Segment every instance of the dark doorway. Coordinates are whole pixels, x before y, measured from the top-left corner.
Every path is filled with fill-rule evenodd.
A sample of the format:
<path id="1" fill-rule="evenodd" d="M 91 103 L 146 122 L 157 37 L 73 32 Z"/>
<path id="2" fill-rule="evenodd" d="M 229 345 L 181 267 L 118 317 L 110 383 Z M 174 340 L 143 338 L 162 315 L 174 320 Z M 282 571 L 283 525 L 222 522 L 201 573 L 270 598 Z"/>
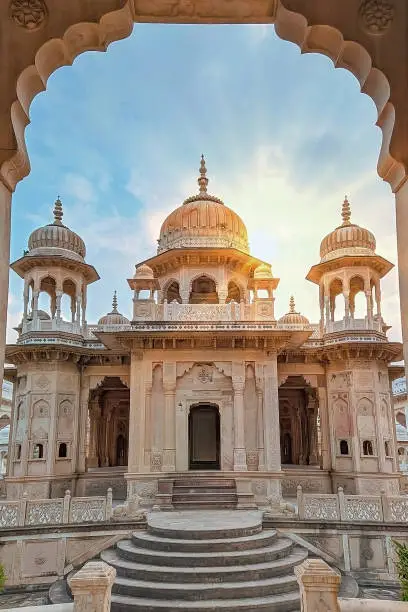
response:
<path id="1" fill-rule="evenodd" d="M 218 407 L 201 403 L 200 405 L 192 406 L 189 415 L 189 469 L 198 470 L 220 470 L 220 419 Z"/>

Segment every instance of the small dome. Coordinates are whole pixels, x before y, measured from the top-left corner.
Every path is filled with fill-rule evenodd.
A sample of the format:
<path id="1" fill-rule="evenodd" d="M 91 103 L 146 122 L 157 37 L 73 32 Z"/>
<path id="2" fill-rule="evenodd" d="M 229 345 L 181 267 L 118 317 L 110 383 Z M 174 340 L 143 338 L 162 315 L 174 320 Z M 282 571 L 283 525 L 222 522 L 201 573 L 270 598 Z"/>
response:
<path id="1" fill-rule="evenodd" d="M 376 242 L 374 235 L 368 230 L 357 225 L 350 223 L 351 212 L 350 205 L 346 196 L 342 209 L 342 213 L 343 223 L 323 239 L 321 243 L 320 250 L 321 261 L 323 261 L 344 255 L 371 255 L 375 254 Z"/>
<path id="2" fill-rule="evenodd" d="M 261 264 L 255 269 L 254 273 L 254 277 L 255 279 L 259 279 L 272 278 L 271 266 L 267 264 Z"/>
<path id="3" fill-rule="evenodd" d="M 131 323 L 125 316 L 118 312 L 117 307 L 117 295 L 115 290 L 112 305 L 112 312 L 108 313 L 99 319 L 98 325 L 126 325 Z"/>
<path id="4" fill-rule="evenodd" d="M 46 312 L 42 310 L 38 310 L 37 313 L 37 315 L 38 319 L 43 320 L 49 320 L 51 319 L 50 315 Z"/>
<path id="5" fill-rule="evenodd" d="M 58 198 L 55 203 L 54 210 L 54 222 L 43 227 L 38 228 L 31 233 L 28 243 L 29 255 L 47 255 L 51 253 L 48 249 L 60 249 L 72 253 L 67 255 L 77 259 L 83 260 L 86 254 L 86 249 L 85 244 L 80 236 L 62 224 L 63 211 L 60 199 Z"/>
<path id="6" fill-rule="evenodd" d="M 220 199 L 207 193 L 208 180 L 204 157 L 202 155 L 200 169 L 200 176 L 198 180 L 199 188 L 199 193 L 186 199 L 182 205 L 175 210 L 167 217 L 162 225 L 158 242 L 158 253 L 177 248 L 192 248 L 196 247 L 219 248 L 232 248 L 248 253 L 249 249 L 247 231 L 242 219 L 232 210 L 226 206 Z"/>
<path id="7" fill-rule="evenodd" d="M 282 324 L 301 325 L 310 325 L 309 321 L 306 317 L 295 311 L 295 303 L 294 298 L 295 297 L 291 296 L 289 305 L 290 305 L 289 313 L 287 313 L 278 320 L 278 323 Z"/>
<path id="8" fill-rule="evenodd" d="M 134 278 L 141 279 L 152 279 L 154 278 L 154 274 L 152 268 L 145 264 L 141 264 L 141 265 L 137 267 L 134 276 Z"/>

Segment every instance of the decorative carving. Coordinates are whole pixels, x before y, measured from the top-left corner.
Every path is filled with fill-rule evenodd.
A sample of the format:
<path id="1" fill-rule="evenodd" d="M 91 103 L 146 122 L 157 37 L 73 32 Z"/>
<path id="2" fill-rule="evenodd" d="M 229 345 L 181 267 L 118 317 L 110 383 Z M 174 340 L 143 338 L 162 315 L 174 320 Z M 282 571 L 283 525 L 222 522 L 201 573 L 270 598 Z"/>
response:
<path id="1" fill-rule="evenodd" d="M 35 417 L 44 418 L 49 416 L 49 403 L 42 399 L 38 399 L 40 400 L 36 401 L 33 407 L 33 416 Z"/>
<path id="2" fill-rule="evenodd" d="M 337 496 L 304 496 L 304 504 L 303 511 L 305 520 L 306 519 L 335 520 L 340 519 Z"/>
<path id="3" fill-rule="evenodd" d="M 47 8 L 44 0 L 12 0 L 10 7 L 10 14 L 15 24 L 28 30 L 34 30 L 40 27 L 45 20 L 47 15 Z"/>
<path id="4" fill-rule="evenodd" d="M 105 499 L 97 499 L 86 498 L 82 499 L 73 499 L 71 505 L 71 523 L 94 522 L 104 521 L 105 517 Z"/>
<path id="5" fill-rule="evenodd" d="M 361 496 L 347 496 L 345 502 L 345 516 L 346 520 L 357 521 L 365 520 L 370 521 L 382 521 L 382 513 L 381 498 L 365 498 Z"/>
<path id="6" fill-rule="evenodd" d="M 197 377 L 202 383 L 212 383 L 213 381 L 213 373 L 211 368 L 207 366 L 203 365 L 204 366 L 200 366 L 200 367 Z"/>
<path id="7" fill-rule="evenodd" d="M 154 472 L 160 472 L 162 467 L 162 454 L 158 452 L 152 452 L 151 455 L 151 471 Z"/>
<path id="8" fill-rule="evenodd" d="M 19 502 L 6 502 L 4 503 L 0 503 L 0 528 L 11 527 L 17 527 L 18 525 L 19 506 Z"/>
<path id="9" fill-rule="evenodd" d="M 258 469 L 258 451 L 254 450 L 249 450 L 251 451 L 247 451 L 246 456 L 247 469 L 250 471 L 257 471 Z"/>
<path id="10" fill-rule="evenodd" d="M 312 480 L 302 479 L 304 478 L 298 480 L 288 479 L 285 478 L 282 482 L 282 492 L 286 495 L 296 493 L 298 485 L 301 485 L 303 490 L 311 493 L 315 492 L 319 493 L 323 492 L 325 488 L 323 483 L 320 479 Z"/>
<path id="11" fill-rule="evenodd" d="M 400 497 L 396 499 L 390 498 L 389 503 L 389 509 L 392 521 L 407 523 L 408 519 L 408 498 Z"/>
<path id="12" fill-rule="evenodd" d="M 384 34 L 388 29 L 390 27 L 394 17 L 395 10 L 393 4 L 390 0 L 363 0 L 360 6 L 359 13 L 360 21 L 363 28 L 371 34 Z"/>
<path id="13" fill-rule="evenodd" d="M 133 490 L 134 494 L 143 499 L 149 500 L 154 499 L 157 493 L 157 481 L 152 481 L 154 482 L 136 483 L 133 484 Z"/>
<path id="14" fill-rule="evenodd" d="M 26 513 L 26 525 L 49 524 L 60 524 L 63 520 L 63 499 L 58 500 L 43 500 L 40 502 L 28 502 Z"/>
<path id="15" fill-rule="evenodd" d="M 50 380 L 44 374 L 35 379 L 34 383 L 36 387 L 38 387 L 43 390 L 48 388 L 50 384 Z"/>

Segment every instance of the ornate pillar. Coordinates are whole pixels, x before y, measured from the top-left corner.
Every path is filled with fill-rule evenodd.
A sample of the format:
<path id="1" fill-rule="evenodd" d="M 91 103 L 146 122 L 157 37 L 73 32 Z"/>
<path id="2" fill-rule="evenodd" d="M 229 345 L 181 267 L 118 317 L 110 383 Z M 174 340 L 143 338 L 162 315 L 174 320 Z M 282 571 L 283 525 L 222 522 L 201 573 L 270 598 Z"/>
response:
<path id="1" fill-rule="evenodd" d="M 29 290 L 29 286 L 26 282 L 24 285 L 23 300 L 23 322 L 25 323 L 27 319 L 28 310 Z"/>
<path id="2" fill-rule="evenodd" d="M 76 306 L 76 301 L 74 296 L 71 296 L 71 322 L 73 323 L 75 322 Z"/>
<path id="3" fill-rule="evenodd" d="M 151 472 L 151 450 L 152 434 L 151 427 L 152 429 L 151 408 L 152 386 L 152 380 L 146 381 L 145 390 L 145 440 L 144 463 L 144 471 Z"/>
<path id="4" fill-rule="evenodd" d="M 327 294 L 324 298 L 325 310 L 325 322 L 326 332 L 327 332 L 329 327 L 330 321 L 330 299 L 328 295 Z"/>
<path id="5" fill-rule="evenodd" d="M 32 301 L 33 299 L 32 314 L 33 324 L 35 329 L 36 329 L 38 320 L 38 307 L 39 295 L 40 291 L 36 290 L 34 291 L 33 292 L 33 296 Z"/>
<path id="6" fill-rule="evenodd" d="M 146 364 L 143 361 L 143 353 L 139 351 L 131 351 L 130 379 L 130 399 L 129 422 L 129 442 L 128 465 L 128 473 L 130 474 L 144 471 L 145 432 L 145 375 L 144 368 Z"/>
<path id="7" fill-rule="evenodd" d="M 308 422 L 309 444 L 309 465 L 318 465 L 317 433 L 317 401 L 314 390 L 309 394 L 308 401 Z"/>
<path id="8" fill-rule="evenodd" d="M 219 303 L 224 305 L 228 296 L 228 288 L 224 286 L 220 286 L 218 289 L 218 295 Z"/>
<path id="9" fill-rule="evenodd" d="M 233 467 L 234 471 L 247 471 L 245 443 L 245 426 L 244 403 L 244 396 L 245 378 L 232 376 L 232 383 L 234 395 L 233 401 L 234 403 L 233 413 L 234 433 Z"/>
<path id="10" fill-rule="evenodd" d="M 370 326 L 372 325 L 373 317 L 372 295 L 371 291 L 365 291 L 366 298 L 367 304 L 367 314 L 368 322 Z"/>
<path id="11" fill-rule="evenodd" d="M 9 278 L 10 244 L 11 212 L 11 200 L 12 196 L 11 192 L 6 188 L 5 184 L 0 181 L 0 285 L 1 289 L 0 294 L 0 382 L 2 385 L 3 377 L 5 352 L 7 321 L 8 296 Z"/>
<path id="12" fill-rule="evenodd" d="M 102 465 L 105 467 L 109 467 L 110 461 L 109 463 L 110 453 L 110 438 L 112 423 L 112 415 L 114 410 L 114 406 L 110 405 L 104 412 L 105 422 L 105 426 L 103 444 L 103 453 L 102 457 L 103 461 Z"/>
<path id="13" fill-rule="evenodd" d="M 279 473 L 281 469 L 280 438 L 279 409 L 278 386 L 277 357 L 277 350 L 268 352 L 268 360 L 264 365 L 264 423 L 264 444 L 265 470 Z M 280 481 L 278 479 L 271 484 L 271 494 L 276 498 L 281 498 L 281 492 Z"/>
<path id="14" fill-rule="evenodd" d="M 163 462 L 162 469 L 163 472 L 174 472 L 176 468 L 176 446 L 175 423 L 175 408 L 176 386 L 176 381 L 166 380 L 163 382 L 165 401 L 165 414 L 164 437 Z M 175 366 L 175 364 L 164 364 L 165 375 L 168 374 L 169 370 L 168 366 Z"/>
<path id="15" fill-rule="evenodd" d="M 325 387 L 321 387 L 319 386 L 317 390 L 318 398 L 318 404 L 320 417 L 321 437 L 321 461 L 323 470 L 330 470 L 332 466 L 331 456 L 330 435 L 327 401 L 327 392 Z"/>
<path id="16" fill-rule="evenodd" d="M 257 378 L 256 383 L 257 405 L 257 436 L 258 458 L 258 471 L 264 471 L 265 467 L 264 450 L 264 430 L 263 407 L 263 393 L 262 391 L 263 381 Z"/>
<path id="17" fill-rule="evenodd" d="M 378 279 L 375 284 L 375 296 L 377 316 L 381 318 L 381 293 L 380 282 Z"/>
<path id="18" fill-rule="evenodd" d="M 98 443 L 99 427 L 101 412 L 101 410 L 98 397 L 94 397 L 89 403 L 90 428 L 89 449 L 89 454 L 87 460 L 87 467 L 98 467 L 99 463 L 98 458 Z"/>
<path id="19" fill-rule="evenodd" d="M 180 296 L 183 304 L 187 304 L 189 303 L 189 299 L 190 293 L 189 289 L 185 289 L 181 290 L 180 288 Z"/>
<path id="20" fill-rule="evenodd" d="M 81 297 L 82 317 L 82 326 L 85 327 L 86 325 L 86 317 L 87 297 L 87 288 L 85 284 L 84 284 L 82 288 Z"/>
<path id="21" fill-rule="evenodd" d="M 56 319 L 59 320 L 61 319 L 61 301 L 63 293 L 62 291 L 56 291 Z"/>
<path id="22" fill-rule="evenodd" d="M 349 291 L 345 291 L 343 292 L 345 304 L 345 319 L 347 323 L 349 322 L 350 314 Z"/>
<path id="23" fill-rule="evenodd" d="M 405 181 L 403 185 L 396 194 L 396 223 L 397 237 L 399 282 L 400 304 L 403 345 L 405 368 L 405 376 L 408 381 L 408 242 L 407 238 L 408 234 L 408 181 Z"/>

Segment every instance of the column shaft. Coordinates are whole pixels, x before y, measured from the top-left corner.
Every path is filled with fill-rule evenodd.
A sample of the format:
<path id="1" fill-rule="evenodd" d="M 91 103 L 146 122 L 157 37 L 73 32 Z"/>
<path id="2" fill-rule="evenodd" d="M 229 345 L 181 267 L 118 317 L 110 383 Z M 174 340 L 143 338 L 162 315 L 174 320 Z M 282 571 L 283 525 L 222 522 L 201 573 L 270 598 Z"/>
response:
<path id="1" fill-rule="evenodd" d="M 0 182 L 0 289 L 0 381 L 2 386 L 3 377 L 6 339 L 8 297 L 9 277 L 10 247 L 11 215 L 11 199 L 12 195 L 10 191 L 6 188 L 4 184 Z"/>
<path id="2" fill-rule="evenodd" d="M 279 408 L 278 387 L 277 357 L 276 353 L 265 365 L 265 383 L 264 406 L 264 443 L 265 465 L 266 470 L 273 471 L 281 471 L 280 440 Z"/>
<path id="3" fill-rule="evenodd" d="M 234 419 L 234 444 L 233 459 L 234 463 L 233 465 L 234 471 L 247 471 L 245 443 L 245 424 L 244 401 L 244 389 L 245 383 L 241 381 L 234 381 L 233 378 L 234 402 L 234 411 L 233 415 Z"/>
<path id="4" fill-rule="evenodd" d="M 144 364 L 142 354 L 133 350 L 131 356 L 130 379 L 130 401 L 129 424 L 129 446 L 128 469 L 128 473 L 142 472 L 144 468 L 145 426 L 145 395 L 144 372 Z"/>
<path id="5" fill-rule="evenodd" d="M 400 304 L 403 345 L 406 378 L 408 381 L 408 242 L 407 238 L 408 232 L 408 182 L 406 181 L 403 186 L 396 194 L 396 223 L 397 237 L 399 282 Z"/>
<path id="6" fill-rule="evenodd" d="M 164 439 L 163 460 L 162 471 L 167 472 L 171 472 L 175 471 L 176 455 L 176 450 L 175 446 L 176 442 L 175 429 L 175 407 L 176 385 L 168 383 L 164 385 L 165 405 L 165 418 Z"/>

